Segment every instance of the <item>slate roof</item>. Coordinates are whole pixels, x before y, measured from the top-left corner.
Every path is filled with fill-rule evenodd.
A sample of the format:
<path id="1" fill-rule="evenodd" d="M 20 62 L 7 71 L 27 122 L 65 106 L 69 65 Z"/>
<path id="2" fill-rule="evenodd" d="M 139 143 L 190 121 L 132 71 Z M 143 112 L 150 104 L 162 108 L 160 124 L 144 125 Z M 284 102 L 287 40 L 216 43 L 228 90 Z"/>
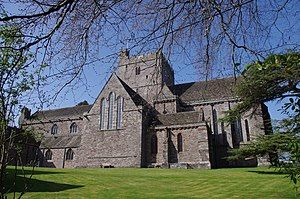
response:
<path id="1" fill-rule="evenodd" d="M 165 84 L 164 84 L 162 89 L 158 95 L 157 94 L 156 100 L 163 100 L 168 99 L 175 98 L 175 96 L 168 86 Z"/>
<path id="2" fill-rule="evenodd" d="M 58 136 L 44 137 L 41 142 L 40 148 L 69 148 L 79 147 L 81 140 L 81 136 L 79 135 L 70 135 L 66 136 Z"/>
<path id="3" fill-rule="evenodd" d="M 232 78 L 227 78 L 211 80 L 198 82 L 194 82 L 175 85 L 171 87 L 171 89 L 175 95 L 177 95 L 181 100 L 182 101 L 186 103 L 195 102 L 199 102 L 212 101 L 224 99 L 224 100 L 229 99 L 236 98 L 238 97 L 234 94 L 234 90 L 235 82 L 236 84 L 235 78 L 231 77 Z M 236 80 L 239 81 L 239 78 Z"/>
<path id="4" fill-rule="evenodd" d="M 63 117 L 82 116 L 84 112 L 88 112 L 91 109 L 92 105 L 80 105 L 82 106 L 77 106 L 64 108 L 58 109 L 48 110 L 42 111 L 38 111 L 32 115 L 30 119 L 34 119 L 32 120 L 39 119 L 51 119 L 51 118 L 55 119 Z"/>
<path id="5" fill-rule="evenodd" d="M 157 121 L 156 125 L 159 126 L 167 126 L 176 125 L 193 124 L 202 122 L 202 113 L 200 112 L 192 111 L 190 112 L 182 112 L 171 114 L 165 114 L 157 115 Z"/>

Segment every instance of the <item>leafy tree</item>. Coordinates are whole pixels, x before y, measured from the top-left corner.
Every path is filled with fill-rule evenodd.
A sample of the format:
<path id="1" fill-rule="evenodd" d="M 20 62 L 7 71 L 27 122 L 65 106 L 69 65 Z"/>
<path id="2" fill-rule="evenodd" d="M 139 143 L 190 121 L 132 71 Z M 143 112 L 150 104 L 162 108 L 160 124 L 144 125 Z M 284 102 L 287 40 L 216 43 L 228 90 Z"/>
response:
<path id="1" fill-rule="evenodd" d="M 296 52 L 289 52 L 291 53 L 271 55 L 263 62 L 256 62 L 247 66 L 243 74 L 243 78 L 236 88 L 236 92 L 241 99 L 241 102 L 236 107 L 229 111 L 225 120 L 229 121 L 233 120 L 241 114 L 252 109 L 255 110 L 262 103 L 274 100 L 283 100 L 288 101 L 282 106 L 282 111 L 287 117 L 275 129 L 274 134 L 269 134 L 272 132 L 267 132 L 268 135 L 259 137 L 252 143 L 242 148 L 233 150 L 229 159 L 240 159 L 258 155 L 263 156 L 269 154 L 274 157 L 275 154 L 282 154 L 282 152 L 290 152 L 290 158 L 284 162 L 279 158 L 271 158 L 271 163 L 287 173 L 293 182 L 296 184 L 300 176 L 300 53 Z"/>
<path id="2" fill-rule="evenodd" d="M 31 66 L 32 60 L 31 62 L 32 56 L 26 49 L 22 50 L 16 50 L 19 46 L 23 45 L 22 35 L 19 28 L 15 26 L 8 26 L 4 25 L 0 27 L 0 44 L 5 47 L 0 49 L 0 168 L 1 166 L 0 175 L 0 198 L 5 198 L 6 193 L 13 191 L 15 184 L 15 180 L 13 186 L 6 183 L 7 179 L 7 174 L 6 169 L 7 165 L 13 163 L 16 165 L 15 172 L 17 171 L 17 165 L 22 165 L 21 156 L 22 149 L 28 140 L 33 138 L 31 132 L 27 131 L 21 131 L 14 126 L 19 108 L 19 105 L 26 93 L 33 89 L 35 84 L 34 72 L 35 70 Z M 16 173 L 15 174 L 15 178 L 16 181 Z"/>

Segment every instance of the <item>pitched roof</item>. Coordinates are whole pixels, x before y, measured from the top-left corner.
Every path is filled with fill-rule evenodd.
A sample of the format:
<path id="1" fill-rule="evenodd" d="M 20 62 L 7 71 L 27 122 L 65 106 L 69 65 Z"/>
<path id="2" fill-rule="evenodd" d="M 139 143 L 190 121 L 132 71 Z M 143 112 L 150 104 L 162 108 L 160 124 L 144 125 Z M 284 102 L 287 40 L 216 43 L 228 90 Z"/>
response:
<path id="1" fill-rule="evenodd" d="M 42 139 L 40 147 L 43 148 L 60 148 L 75 147 L 79 147 L 81 140 L 81 136 L 79 135 L 70 135 L 66 136 L 57 136 L 45 137 Z"/>
<path id="2" fill-rule="evenodd" d="M 163 100 L 173 98 L 175 98 L 175 96 L 168 86 L 165 84 L 164 84 L 161 91 L 159 93 L 156 98 L 156 100 Z"/>
<path id="3" fill-rule="evenodd" d="M 131 98 L 136 105 L 144 105 L 148 103 L 137 93 L 131 88 L 122 80 L 116 75 L 119 80 L 124 88 Z"/>
<path id="4" fill-rule="evenodd" d="M 236 82 L 235 78 L 231 77 L 229 78 L 217 79 L 213 80 L 187 83 L 175 85 L 171 88 L 175 95 L 179 96 L 179 97 L 182 101 L 187 103 L 192 102 L 201 102 L 218 100 L 223 99 L 229 99 L 238 97 L 234 94 L 234 87 L 236 83 Z M 239 78 L 236 80 L 239 81 Z"/>
<path id="5" fill-rule="evenodd" d="M 203 122 L 202 119 L 202 113 L 200 112 L 192 111 L 190 112 L 182 112 L 171 114 L 165 114 L 157 115 L 157 121 L 156 125 L 159 126 L 163 126 L 180 125 L 193 124 Z"/>
<path id="6" fill-rule="evenodd" d="M 53 118 L 55 119 L 63 117 L 80 116 L 82 116 L 84 112 L 88 112 L 92 106 L 93 105 L 80 105 L 82 106 L 66 107 L 68 108 L 55 109 L 51 110 L 39 111 L 35 112 L 31 117 L 31 119 L 35 120 L 36 119 L 49 119 Z"/>

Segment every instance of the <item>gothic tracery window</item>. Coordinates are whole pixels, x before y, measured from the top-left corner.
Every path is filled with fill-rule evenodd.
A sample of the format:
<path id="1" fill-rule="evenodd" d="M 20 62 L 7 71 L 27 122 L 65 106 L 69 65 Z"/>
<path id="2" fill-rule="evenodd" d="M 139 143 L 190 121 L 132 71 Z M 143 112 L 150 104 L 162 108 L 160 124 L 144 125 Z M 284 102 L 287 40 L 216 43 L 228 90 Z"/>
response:
<path id="1" fill-rule="evenodd" d="M 105 107 L 106 109 L 105 105 L 106 107 L 105 103 L 105 99 L 104 97 L 101 101 L 100 106 L 100 129 L 104 129 L 105 127 Z"/>
<path id="2" fill-rule="evenodd" d="M 122 121 L 123 111 L 124 101 L 123 97 L 119 96 L 117 99 L 117 128 L 122 128 Z"/>
<path id="3" fill-rule="evenodd" d="M 109 100 L 108 115 L 108 129 L 112 129 L 113 127 L 113 119 L 114 107 L 115 95 L 112 91 L 109 95 Z"/>

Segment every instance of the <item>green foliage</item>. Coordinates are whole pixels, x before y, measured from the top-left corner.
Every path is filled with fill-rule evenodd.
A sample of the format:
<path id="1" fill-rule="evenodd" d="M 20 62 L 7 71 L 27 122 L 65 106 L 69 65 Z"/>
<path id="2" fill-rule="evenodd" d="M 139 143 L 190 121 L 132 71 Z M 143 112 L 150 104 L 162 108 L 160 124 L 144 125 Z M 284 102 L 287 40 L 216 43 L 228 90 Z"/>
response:
<path id="1" fill-rule="evenodd" d="M 248 65 L 243 73 L 243 77 L 236 88 L 236 92 L 242 101 L 238 105 L 228 112 L 225 120 L 229 122 L 240 116 L 243 113 L 259 106 L 261 103 L 274 100 L 280 100 L 287 99 L 282 108 L 282 113 L 286 114 L 287 118 L 283 120 L 277 128 L 275 128 L 276 133 L 259 137 L 253 142 L 239 149 L 231 150 L 231 156 L 227 159 L 244 159 L 253 156 L 261 156 L 270 155 L 270 161 L 274 166 L 278 167 L 280 171 L 284 170 L 288 175 L 293 183 L 297 184 L 300 174 L 300 101 L 300 53 L 296 52 L 289 53 L 280 55 L 271 55 L 263 62 L 256 62 Z M 284 152 L 288 152 L 291 156 L 288 161 L 281 161 L 277 157 Z"/>
<path id="2" fill-rule="evenodd" d="M 233 109 L 228 112 L 228 116 L 224 119 L 227 121 L 232 121 L 241 114 L 253 108 L 257 108 L 261 103 L 278 99 L 290 98 L 292 100 L 294 99 L 290 97 L 300 97 L 300 90 L 299 86 L 300 78 L 300 53 L 296 52 L 289 53 L 280 55 L 272 55 L 267 58 L 264 62 L 256 62 L 248 65 L 242 75 L 241 81 L 237 84 L 235 92 L 241 98 L 242 102 Z M 295 110 L 295 111 L 299 112 L 299 109 Z M 295 106 L 290 108 L 295 109 Z"/>
<path id="3" fill-rule="evenodd" d="M 290 151 L 291 146 L 288 144 L 293 141 L 297 140 L 298 143 L 300 143 L 300 139 L 296 136 L 293 134 L 288 134 L 276 133 L 272 135 L 267 135 L 258 137 L 257 139 L 246 146 L 239 149 L 235 149 L 231 150 L 231 155 L 228 159 L 232 160 L 237 159 L 244 159 L 248 157 L 255 156 L 263 156 L 270 153 Z M 275 164 L 278 162 L 273 162 L 271 163 Z"/>
<path id="4" fill-rule="evenodd" d="M 20 101 L 25 94 L 32 90 L 35 84 L 34 75 L 34 69 L 31 65 L 33 58 L 31 53 L 26 49 L 20 48 L 24 43 L 20 29 L 15 26 L 8 26 L 4 24 L 0 26 L 0 46 L 1 44 L 0 53 L 0 153 L 1 165 L 0 176 L 0 197 L 4 198 L 6 194 L 5 192 L 5 186 L 7 186 L 4 182 L 6 176 L 5 167 L 13 160 L 19 160 L 20 157 L 25 145 L 29 143 L 34 143 L 33 132 L 31 131 L 22 131 L 15 127 L 11 127 L 15 122 L 18 111 Z"/>
<path id="5" fill-rule="evenodd" d="M 34 78 L 32 74 L 27 70 L 28 66 L 27 63 L 31 57 L 30 53 L 27 51 L 18 49 L 21 44 L 23 43 L 22 36 L 19 29 L 17 27 L 7 26 L 0 26 L 0 44 L 5 47 L 0 49 L 0 67 L 1 71 L 0 75 L 1 83 L 0 81 L 1 95 L 1 107 L 6 107 L 0 110 L 1 112 L 1 117 L 6 120 L 13 120 L 12 115 L 14 114 L 10 111 L 14 110 L 14 107 L 19 104 L 19 100 L 22 95 L 33 87 L 34 83 Z"/>

